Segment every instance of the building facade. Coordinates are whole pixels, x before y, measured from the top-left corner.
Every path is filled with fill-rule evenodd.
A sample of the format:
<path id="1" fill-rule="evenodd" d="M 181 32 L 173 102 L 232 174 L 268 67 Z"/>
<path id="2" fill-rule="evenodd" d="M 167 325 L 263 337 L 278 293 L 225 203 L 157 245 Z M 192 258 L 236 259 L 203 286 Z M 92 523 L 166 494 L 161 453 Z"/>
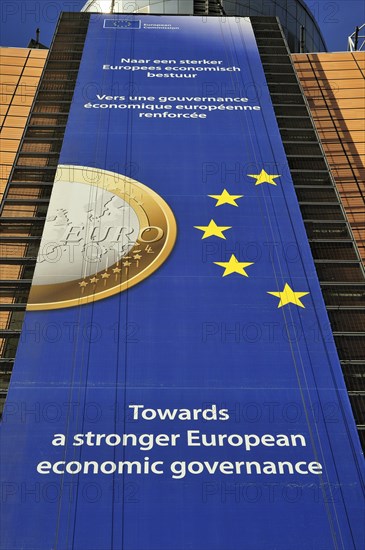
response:
<path id="1" fill-rule="evenodd" d="M 365 123 L 365 92 L 364 88 L 365 70 L 365 52 L 345 52 L 341 53 L 311 54 L 302 55 L 297 53 L 291 56 L 306 97 L 327 158 L 348 219 L 362 259 L 365 262 L 365 192 L 363 183 L 365 179 L 365 147 L 363 130 Z"/>
<path id="2" fill-rule="evenodd" d="M 350 228 L 350 238 L 356 242 L 358 253 L 363 265 L 365 260 L 365 149 L 363 128 L 365 123 L 364 85 L 365 79 L 365 52 L 345 52 L 341 53 L 311 54 L 293 54 L 292 59 L 306 98 L 332 174 Z M 348 351 L 344 355 L 342 365 L 360 435 L 363 441 L 364 436 L 365 386 L 365 369 L 364 352 L 362 345 L 356 352 L 356 341 L 362 342 L 365 327 L 363 300 L 364 293 L 363 280 L 359 274 L 360 287 L 353 287 L 354 295 L 358 294 L 358 305 L 350 312 L 346 310 L 348 304 L 340 306 L 339 319 L 332 319 L 332 328 L 335 333 L 339 330 L 356 337 L 352 344 L 350 339 L 346 346 Z M 341 267 L 340 256 L 345 260 L 346 252 L 338 255 L 339 278 L 347 279 L 341 272 L 345 266 Z M 352 265 L 348 260 L 347 269 Z"/>
<path id="3" fill-rule="evenodd" d="M 175 489 L 164 480 L 157 498 L 148 483 L 134 477 L 131 486 L 123 480 L 122 498 L 118 481 L 113 478 L 113 495 L 109 494 L 110 485 L 97 477 L 102 488 L 101 505 L 82 499 L 86 490 L 81 480 L 77 500 L 67 498 L 63 492 L 57 506 L 39 507 L 40 514 L 50 514 L 44 539 L 47 545 L 53 537 L 55 548 L 89 549 L 92 543 L 96 549 L 104 550 L 107 543 L 111 547 L 172 549 L 172 528 L 176 536 L 176 517 L 183 520 L 185 534 L 177 534 L 175 548 L 202 548 L 201 533 L 211 538 L 218 549 L 237 548 L 239 522 L 232 522 L 233 535 L 227 532 L 227 521 L 237 513 L 253 514 L 252 520 L 243 528 L 252 548 L 266 548 L 269 540 L 279 545 L 284 540 L 287 546 L 299 541 L 303 549 L 318 544 L 324 535 L 333 548 L 350 548 L 352 543 L 354 550 L 361 537 L 358 520 L 361 507 L 355 470 L 359 465 L 359 448 L 340 372 L 336 366 L 337 357 L 333 347 L 333 337 L 348 389 L 360 437 L 364 435 L 362 399 L 364 394 L 364 367 L 363 319 L 364 319 L 363 297 L 365 292 L 363 267 L 354 235 L 359 237 L 362 226 L 356 225 L 361 219 L 348 214 L 344 206 L 357 206 L 352 201 L 341 203 L 339 192 L 354 193 L 354 184 L 346 170 L 361 168 L 354 156 L 345 167 L 342 154 L 330 147 L 332 135 L 324 135 L 328 142 L 319 139 L 322 121 L 332 117 L 332 105 L 324 117 L 309 108 L 298 75 L 310 101 L 312 78 L 304 79 L 308 65 L 326 60 L 312 54 L 294 58 L 297 72 L 276 17 L 251 17 L 250 23 L 257 48 L 256 67 L 262 70 L 274 115 L 271 126 L 260 133 L 251 122 L 246 125 L 242 117 L 242 139 L 245 140 L 245 150 L 255 152 L 255 162 L 241 164 L 239 152 L 231 154 L 223 140 L 219 148 L 216 141 L 221 139 L 216 125 L 211 133 L 215 132 L 213 141 L 202 125 L 200 133 L 183 134 L 180 142 L 179 130 L 166 132 L 166 151 L 180 143 L 180 148 L 189 139 L 200 145 L 205 139 L 212 149 L 190 149 L 191 166 L 199 167 L 202 181 L 196 186 L 196 199 L 200 201 L 199 210 L 192 203 L 181 207 L 180 230 L 185 231 L 185 238 L 179 236 L 178 247 L 184 246 L 184 239 L 189 243 L 177 272 L 167 271 L 167 279 L 151 278 L 157 286 L 134 294 L 128 285 L 130 270 L 144 261 L 143 253 L 152 254 L 156 251 L 150 245 L 161 228 L 151 224 L 139 234 L 139 249 L 125 259 L 110 266 L 108 259 L 97 273 L 89 273 L 84 265 L 78 276 L 77 298 L 74 289 L 63 289 L 72 306 L 67 311 L 55 303 L 65 298 L 56 293 L 52 301 L 46 295 L 47 307 L 39 307 L 33 284 L 33 296 L 29 294 L 46 217 L 55 219 L 56 225 L 69 226 L 69 212 L 63 208 L 48 213 L 52 190 L 62 199 L 60 184 L 80 183 L 78 170 L 65 174 L 65 166 L 89 166 L 82 184 L 92 186 L 94 176 L 99 177 L 98 169 L 109 171 L 106 177 L 113 177 L 113 187 L 105 187 L 105 180 L 97 187 L 115 191 L 119 185 L 132 185 L 132 180 L 145 182 L 146 173 L 155 171 L 154 182 L 166 177 L 170 186 L 174 172 L 175 156 L 163 156 L 155 143 L 151 158 L 149 148 L 141 146 L 151 139 L 147 125 L 141 129 L 138 108 L 133 107 L 133 116 L 125 116 L 117 131 L 111 114 L 106 125 L 102 112 L 113 98 L 113 109 L 107 112 L 117 113 L 126 109 L 126 93 L 130 101 L 144 89 L 142 78 L 109 77 L 94 79 L 94 64 L 99 70 L 100 50 L 94 46 L 106 28 L 109 35 L 104 63 L 120 54 L 117 48 L 126 48 L 124 63 L 142 67 L 151 60 L 138 59 L 139 43 L 123 33 L 135 32 L 147 21 L 147 25 L 166 26 L 166 33 L 173 32 L 171 18 L 156 21 L 140 10 L 140 17 L 94 16 L 90 13 L 62 14 L 39 86 L 34 104 L 25 128 L 20 150 L 17 151 L 4 196 L 1 222 L 4 229 L 2 243 L 12 248 L 2 261 L 7 269 L 17 270 L 10 279 L 0 282 L 6 302 L 1 305 L 9 313 L 2 335 L 4 339 L 3 371 L 9 378 L 21 333 L 21 322 L 29 299 L 8 408 L 5 408 L 5 430 L 13 427 L 26 447 L 22 406 L 19 391 L 28 396 L 29 403 L 43 411 L 39 418 L 44 420 L 45 410 L 60 403 L 59 398 L 67 404 L 67 419 L 60 412 L 49 423 L 32 418 L 28 427 L 36 436 L 39 445 L 32 445 L 30 462 L 37 461 L 38 448 L 44 449 L 43 430 L 64 433 L 64 421 L 70 429 L 85 433 L 96 428 L 104 433 L 134 431 L 125 416 L 127 403 L 132 403 L 135 395 L 159 406 L 160 400 L 167 406 L 171 398 L 177 404 L 184 405 L 176 392 L 183 392 L 184 400 L 193 395 L 197 386 L 208 403 L 206 410 L 214 416 L 216 410 L 208 408 L 213 398 L 207 391 L 214 388 L 214 400 L 229 400 L 228 412 L 222 413 L 237 416 L 230 429 L 269 432 L 271 418 L 275 420 L 275 431 L 308 430 L 308 447 L 320 464 L 320 458 L 326 459 L 325 480 L 317 486 L 321 496 L 313 502 L 309 494 L 304 494 L 310 505 L 297 504 L 296 517 L 303 515 L 305 521 L 290 521 L 291 528 L 286 531 L 281 517 L 276 517 L 272 533 L 267 520 L 255 529 L 254 517 L 257 517 L 258 510 L 247 504 L 247 499 L 237 498 L 235 484 L 234 497 L 225 510 L 227 494 L 222 497 L 222 487 L 226 487 L 225 477 L 212 486 L 211 478 L 204 478 L 203 484 L 188 483 L 177 490 L 183 506 L 176 505 Z M 218 292 L 215 298 L 205 290 L 210 285 L 204 271 L 210 263 L 224 269 L 222 281 L 228 281 L 228 274 L 250 280 L 249 266 L 260 265 L 259 258 L 238 258 L 238 254 L 247 253 L 247 242 L 228 242 L 227 247 L 217 246 L 216 240 L 204 242 L 204 238 L 217 237 L 225 242 L 225 237 L 218 234 L 232 228 L 228 218 L 221 218 L 223 226 L 217 228 L 190 224 L 189 228 L 184 226 L 186 216 L 203 212 L 210 213 L 203 200 L 207 193 L 209 198 L 218 201 L 211 215 L 216 219 L 219 202 L 228 199 L 224 194 L 228 187 L 232 209 L 242 197 L 240 185 L 245 182 L 245 192 L 250 199 L 252 189 L 262 190 L 261 220 L 280 240 L 271 243 L 269 262 L 290 274 L 290 284 L 299 283 L 298 292 L 287 295 L 280 286 L 266 290 L 267 275 L 263 268 L 262 280 L 267 296 L 281 298 L 276 310 L 284 313 L 285 336 L 276 340 L 277 317 L 260 318 L 260 326 L 250 318 L 249 328 L 243 323 L 243 312 L 258 309 L 267 312 L 269 305 L 263 301 L 261 308 L 248 296 L 241 298 L 242 288 L 237 286 L 220 302 Z M 232 78 L 217 90 L 213 85 L 220 81 L 207 79 L 204 88 L 208 105 L 229 90 L 241 101 L 247 91 L 244 80 Z M 121 293 L 119 302 L 117 296 L 110 294 L 109 309 L 97 297 L 119 276 L 126 278 L 128 292 Z M 276 417 L 276 413 L 261 423 L 250 415 L 248 404 L 262 407 L 269 405 L 285 410 L 285 417 Z M 286 242 L 286 233 L 292 230 L 285 216 L 295 228 L 296 242 L 300 249 L 299 257 L 289 255 L 283 264 L 279 258 L 281 244 L 293 245 L 293 241 Z M 10 541 L 9 548 L 23 547 L 28 549 L 37 535 L 31 524 Z M 300 301 L 308 295 L 306 282 L 310 285 L 315 298 L 312 303 L 316 315 L 308 326 L 304 317 L 296 317 L 298 310 L 304 314 L 307 304 Z M 278 188 L 276 178 L 292 178 L 294 194 L 290 190 L 279 208 L 274 192 Z M 265 170 L 259 172 L 266 157 L 253 143 L 268 140 L 267 155 L 271 148 L 277 148 L 279 161 L 265 164 Z M 283 497 L 259 509 L 272 518 L 279 510 L 293 511 L 292 502 L 289 509 Z M 91 242 L 100 229 L 95 215 L 100 207 L 90 188 Z M 197 353 L 209 354 L 214 374 L 203 362 L 189 374 L 189 363 L 195 348 Z M 85 337 L 85 327 L 109 329 L 99 351 L 96 337 Z M 74 475 L 83 455 L 71 448 L 66 474 Z M 166 187 L 165 194 L 179 214 L 179 201 L 186 201 L 191 193 L 179 195 Z M 220 55 L 230 61 L 229 69 L 239 72 L 233 46 L 226 47 Z M 113 160 L 107 160 L 109 147 L 112 151 L 119 139 L 122 160 L 112 171 Z M 183 188 L 191 183 L 190 162 L 181 162 Z M 277 375 L 273 377 L 272 368 L 261 381 L 259 371 L 263 366 L 261 353 L 268 364 L 272 359 Z M 247 393 L 246 369 L 251 369 L 251 385 L 257 385 L 265 394 Z M 121 198 L 137 199 L 135 210 L 147 200 L 126 189 Z M 102 402 L 101 418 L 89 417 L 85 411 Z M 290 363 L 289 357 L 292 352 L 294 369 L 285 375 L 280 371 L 281 361 Z M 198 257 L 191 233 L 204 231 Z M 269 326 L 270 333 L 254 339 L 250 330 Z M 175 54 L 169 48 L 170 67 L 165 80 L 172 81 Z M 130 488 L 144 491 L 140 499 L 132 500 L 125 497 Z M 153 62 L 152 68 L 146 70 L 150 81 L 159 82 L 155 68 L 160 62 Z M 176 117 L 185 110 L 183 99 L 175 112 L 172 107 L 163 113 Z M 88 131 L 88 116 L 99 124 L 94 136 Z M 191 253 L 200 269 L 190 272 L 187 266 Z M 38 403 L 32 403 L 31 384 L 38 385 Z M 145 108 L 141 113 L 148 122 L 154 120 L 154 112 Z M 319 294 L 314 290 L 318 277 L 326 308 L 326 314 Z M 304 404 L 303 417 L 299 419 L 293 413 L 300 402 Z M 50 365 L 43 362 L 46 347 L 54 358 Z M 232 125 L 223 139 L 234 145 Z M 215 518 L 216 535 L 207 532 L 207 525 Z M 99 217 L 113 215 L 103 202 Z M 27 354 L 32 372 L 30 381 L 25 368 Z M 110 457 L 103 463 L 106 475 L 112 466 Z M 152 370 L 144 370 L 151 354 L 154 361 Z M 164 137 L 163 126 L 154 134 L 154 140 Z M 197 479 L 195 469 L 199 455 L 191 467 L 192 480 Z M 107 405 L 114 400 L 123 410 L 113 410 Z M 19 514 L 29 514 L 29 503 L 24 503 Z M 73 226 L 69 234 L 77 237 L 82 229 Z M 220 309 L 214 318 L 214 310 L 209 309 L 218 300 Z M 244 98 L 257 108 L 258 97 Z M 349 141 L 340 142 L 348 158 Z M 155 99 L 151 99 L 153 87 L 143 101 L 145 107 L 148 96 L 151 106 Z M 332 494 L 337 491 L 338 480 L 346 495 Z M 9 495 L 9 511 L 18 502 Z M 222 383 L 234 380 L 229 393 Z M 117 513 L 122 527 L 110 521 Z M 169 517 L 169 510 L 177 506 L 177 516 Z M 245 66 L 247 75 L 257 79 L 256 73 L 249 73 L 250 65 Z M 251 190 L 247 186 L 249 178 L 257 181 Z M 162 530 L 160 510 L 163 518 L 170 517 Z M 226 155 L 220 163 L 216 161 L 221 150 Z M 48 466 L 42 461 L 41 474 L 46 474 Z M 220 195 L 213 195 L 215 189 L 226 187 Z M 76 415 L 70 414 L 70 403 L 74 403 Z M 181 95 L 182 87 L 168 88 Z M 286 384 L 294 385 L 284 393 L 280 393 Z M 285 486 L 279 481 L 281 491 L 290 484 L 290 476 Z M 205 110 L 196 110 L 196 116 L 206 115 Z M 283 351 L 276 357 L 276 342 Z M 155 350 L 160 350 L 161 371 Z M 251 245 L 260 238 L 255 235 L 248 242 Z M 358 135 L 342 134 L 353 141 Z M 197 314 L 202 325 L 193 325 Z M 224 372 L 219 369 L 219 358 L 222 358 Z M 111 225 L 98 242 L 112 231 Z M 53 442 L 53 456 L 56 456 L 57 443 Z M 224 306 L 229 308 L 230 316 L 225 317 Z M 223 28 L 222 34 L 229 43 L 229 36 Z M 232 110 L 229 97 L 223 102 Z M 198 62 L 194 57 L 190 75 Z M 335 182 L 337 168 L 342 179 Z M 89 138 L 94 155 L 91 163 Z M 200 332 L 199 341 L 195 340 L 197 326 Z M 337 162 L 331 157 L 331 152 L 338 154 Z M 10 407 L 21 403 L 18 412 Z M 98 82 L 107 83 L 106 88 L 98 87 Z M 308 239 L 313 259 L 308 255 Z M 109 71 L 110 65 L 103 65 L 103 71 Z M 163 363 L 168 354 L 171 364 Z M 172 19 L 178 29 L 179 18 Z M 201 61 L 209 65 L 208 55 Z M 61 339 L 68 333 L 67 344 Z M 115 43 L 110 33 L 116 32 Z M 57 264 L 52 276 L 57 277 Z M 235 369 L 229 371 L 230 360 Z M 94 31 L 98 24 L 103 31 Z M 122 174 L 122 183 L 115 173 Z M 103 91 L 113 91 L 113 97 Z M 245 363 L 245 353 L 251 358 Z M 341 472 L 334 476 L 333 468 Z M 191 375 L 195 385 L 190 387 Z M 332 128 L 338 133 L 335 121 Z M 83 113 L 80 126 L 78 116 Z M 149 456 L 145 457 L 145 464 L 149 463 Z M 58 248 L 53 243 L 52 253 Z M 82 413 L 76 408 L 81 403 Z M 260 223 L 254 231 L 260 232 Z M 178 311 L 181 317 L 170 313 Z M 162 39 L 161 52 L 165 52 Z M 42 254 L 47 241 L 43 241 Z M 315 93 L 322 93 L 320 86 Z M 311 261 L 315 268 L 308 267 Z"/>
<path id="4" fill-rule="evenodd" d="M 17 48 L 0 48 L 0 64 L 2 77 L 1 92 L 1 150 L 2 154 L 1 163 L 0 192 L 2 197 L 5 189 L 26 124 L 48 53 L 48 50 Z"/>
<path id="5" fill-rule="evenodd" d="M 0 195 L 2 200 L 24 132 L 48 53 L 48 50 L 17 48 L 0 48 L 0 70 L 2 77 L 0 103 L 1 115 L 0 152 Z M 23 315 L 22 308 L 19 310 L 16 294 L 2 288 L 0 299 L 0 330 L 19 329 Z M 21 256 L 25 253 L 26 244 L 15 246 L 11 240 L 3 239 L 1 243 L 1 257 L 6 258 Z M 22 278 L 22 268 L 18 265 L 9 264 L 2 265 L 2 280 L 16 281 Z M 1 365 L 0 374 L 0 399 L 3 404 L 9 383 L 11 370 L 5 365 Z M 32 199 L 32 189 L 25 193 L 22 189 L 9 194 L 9 199 L 26 198 Z M 3 360 L 5 356 L 6 339 L 0 337 L 0 356 Z M 21 215 L 22 211 L 28 211 L 24 205 L 14 208 L 9 215 Z"/>
<path id="6" fill-rule="evenodd" d="M 278 17 L 280 21 L 291 52 L 308 51 L 320 52 L 326 50 L 326 45 L 319 27 L 313 14 L 304 1 L 300 0 L 259 0 L 164 0 L 160 1 L 146 0 L 88 0 L 84 6 L 83 11 L 98 13 L 127 13 L 197 15 L 237 16 L 241 17 L 252 16 L 265 16 Z"/>
<path id="7" fill-rule="evenodd" d="M 301 165 L 297 170 L 303 172 L 301 179 L 311 184 L 306 190 L 302 182 L 297 189 L 308 228 L 321 219 L 323 230 L 313 228 L 309 233 L 320 279 L 326 285 L 335 282 L 354 285 L 355 294 L 353 298 L 344 298 L 337 292 L 338 299 L 331 298 L 328 305 L 338 344 L 342 342 L 343 363 L 347 365 L 345 375 L 348 382 L 357 423 L 362 435 L 364 428 L 363 408 L 364 390 L 363 368 L 364 351 L 361 345 L 364 310 L 360 308 L 363 295 L 363 268 L 359 260 L 364 249 L 364 200 L 361 182 L 364 176 L 361 126 L 363 122 L 362 90 L 363 78 L 363 53 L 344 53 L 340 54 L 296 54 L 293 58 L 297 74 L 304 89 L 323 149 L 313 144 L 318 139 L 310 128 L 298 132 L 298 144 L 286 143 L 287 127 L 282 128 L 284 144 L 294 166 Z M 26 196 L 24 187 L 9 188 L 1 216 L 6 219 L 14 217 L 15 212 L 39 217 L 37 235 L 29 234 L 34 246 L 28 247 L 20 240 L 15 244 L 16 231 L 12 230 L 3 240 L 4 256 L 8 263 L 4 265 L 3 289 L 2 322 L 3 400 L 5 395 L 19 337 L 34 260 L 44 217 L 36 214 L 35 205 L 42 201 L 44 210 L 50 195 L 50 188 L 58 151 L 61 144 L 62 130 L 57 131 L 58 138 L 47 144 L 39 136 L 56 133 L 48 127 L 55 123 L 58 128 L 60 119 L 65 124 L 72 97 L 72 89 L 69 85 L 70 79 L 76 77 L 76 68 L 80 56 L 74 52 L 66 65 L 68 70 L 66 82 L 67 94 L 57 90 L 51 95 L 40 89 L 39 97 L 51 97 L 54 105 L 43 102 L 33 112 L 28 135 L 38 137 L 25 140 L 17 156 L 16 150 L 19 142 L 6 140 L 7 134 L 22 136 L 25 127 L 8 127 L 8 120 L 12 124 L 25 124 L 46 54 L 45 50 L 14 50 L 14 54 L 21 51 L 23 57 L 14 58 L 38 64 L 38 67 L 27 68 L 20 82 L 29 86 L 19 101 L 29 104 L 12 106 L 8 114 L 22 111 L 23 117 L 5 119 L 2 134 L 4 138 L 4 151 L 3 180 L 6 182 L 16 156 L 15 177 L 22 180 L 35 165 L 38 179 L 41 164 L 45 163 L 49 180 L 39 196 L 40 188 L 28 187 Z M 309 116 L 296 83 L 296 76 L 280 73 L 285 70 L 283 61 L 290 61 L 287 52 L 281 55 L 281 37 L 272 37 L 270 46 L 262 46 L 272 53 L 277 41 L 278 48 L 271 59 L 265 51 L 267 58 L 273 60 L 273 69 L 277 74 L 267 76 L 280 124 L 291 125 L 305 124 L 300 118 Z M 325 155 L 323 170 L 331 169 L 331 175 L 326 176 L 337 185 L 333 191 L 325 190 L 320 177 L 323 154 Z M 61 59 L 54 62 L 50 58 L 47 70 L 51 80 L 58 72 L 48 67 L 61 67 Z M 8 75 L 7 91 L 13 90 L 16 75 Z M 86 11 L 96 8 L 94 2 L 85 6 Z M 43 86 L 59 87 L 59 83 L 47 84 L 47 78 Z M 283 81 L 289 93 L 281 94 Z M 339 61 L 345 71 L 338 75 Z M 330 225 L 341 219 L 347 224 Z M 57 106 L 55 100 L 58 96 L 63 102 Z M 334 243 L 336 234 L 342 242 Z M 18 70 L 8 64 L 10 72 Z M 36 158 L 32 158 L 36 148 L 38 152 Z M 337 190 L 343 202 L 338 202 Z M 65 48 L 56 44 L 56 50 Z M 316 150 L 318 160 L 312 157 Z M 10 56 L 4 56 L 5 64 Z M 334 311 L 345 307 L 346 311 Z M 329 227 L 337 228 L 330 233 Z M 49 150 L 50 158 L 44 156 Z M 63 53 L 53 55 L 64 57 Z M 312 241 L 315 236 L 319 242 Z M 42 128 L 43 121 L 47 128 Z"/>

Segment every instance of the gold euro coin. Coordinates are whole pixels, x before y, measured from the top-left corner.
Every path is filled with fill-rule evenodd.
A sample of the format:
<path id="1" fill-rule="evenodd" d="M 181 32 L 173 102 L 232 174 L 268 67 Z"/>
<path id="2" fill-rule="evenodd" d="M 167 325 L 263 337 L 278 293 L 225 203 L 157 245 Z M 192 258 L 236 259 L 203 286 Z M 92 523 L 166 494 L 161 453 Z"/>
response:
<path id="1" fill-rule="evenodd" d="M 157 193 L 145 185 L 131 178 L 114 172 L 87 167 L 68 165 L 59 165 L 56 176 L 39 251 L 27 309 L 32 310 L 57 309 L 90 303 L 127 290 L 148 277 L 162 265 L 172 251 L 176 238 L 176 222 L 170 207 Z"/>

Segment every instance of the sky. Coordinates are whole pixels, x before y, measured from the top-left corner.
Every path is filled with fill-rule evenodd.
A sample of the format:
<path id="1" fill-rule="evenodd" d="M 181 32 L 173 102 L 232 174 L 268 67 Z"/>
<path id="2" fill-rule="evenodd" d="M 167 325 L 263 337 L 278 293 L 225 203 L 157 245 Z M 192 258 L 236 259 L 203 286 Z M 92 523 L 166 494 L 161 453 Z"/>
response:
<path id="1" fill-rule="evenodd" d="M 2 0 L 0 7 L 1 18 L 0 23 L 0 46 L 26 47 L 31 37 L 35 38 L 36 28 L 40 28 L 40 40 L 44 45 L 49 46 L 60 11 L 80 11 L 86 0 Z M 363 0 L 307 0 L 307 4 L 315 16 L 324 36 L 329 51 L 345 51 L 347 47 L 347 37 L 354 32 L 356 25 L 361 26 L 365 21 L 365 5 Z"/>

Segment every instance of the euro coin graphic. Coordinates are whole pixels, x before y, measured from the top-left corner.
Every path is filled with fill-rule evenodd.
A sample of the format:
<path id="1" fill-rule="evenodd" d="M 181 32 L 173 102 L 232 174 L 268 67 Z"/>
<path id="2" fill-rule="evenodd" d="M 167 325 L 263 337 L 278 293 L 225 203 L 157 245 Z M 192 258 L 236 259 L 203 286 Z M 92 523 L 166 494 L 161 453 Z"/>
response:
<path id="1" fill-rule="evenodd" d="M 56 176 L 39 251 L 27 310 L 57 309 L 90 303 L 124 291 L 147 278 L 161 266 L 172 251 L 176 238 L 176 223 L 170 207 L 156 192 L 136 180 L 113 172 L 87 167 L 68 165 L 59 165 Z"/>

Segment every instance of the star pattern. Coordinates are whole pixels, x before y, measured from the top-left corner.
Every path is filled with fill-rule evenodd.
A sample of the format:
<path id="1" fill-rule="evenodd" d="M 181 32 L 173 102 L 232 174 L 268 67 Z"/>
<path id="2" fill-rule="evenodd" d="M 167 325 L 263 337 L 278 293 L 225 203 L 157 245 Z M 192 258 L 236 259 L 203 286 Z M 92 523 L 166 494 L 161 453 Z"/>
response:
<path id="1" fill-rule="evenodd" d="M 220 195 L 207 195 L 217 201 L 215 206 L 217 207 L 226 204 L 238 207 L 236 200 L 243 197 L 243 195 L 233 195 L 229 193 L 225 188 Z"/>
<path id="2" fill-rule="evenodd" d="M 304 304 L 302 303 L 300 299 L 305 296 L 309 294 L 309 292 L 294 292 L 287 282 L 285 284 L 283 291 L 275 292 L 268 292 L 268 294 L 272 295 L 280 299 L 278 306 L 278 309 L 291 303 L 301 308 L 305 308 Z"/>
<path id="3" fill-rule="evenodd" d="M 249 177 L 257 179 L 256 180 L 255 186 L 260 185 L 264 183 L 267 183 L 275 186 L 278 184 L 274 180 L 279 177 L 280 177 L 280 175 L 274 174 L 268 174 L 263 168 L 260 173 L 261 174 L 248 174 Z"/>
<path id="4" fill-rule="evenodd" d="M 226 238 L 223 233 L 225 231 L 229 229 L 233 226 L 218 226 L 212 218 L 208 226 L 194 226 L 194 227 L 199 230 L 204 232 L 203 233 L 202 239 L 205 239 L 212 236 L 215 236 L 222 239 L 226 239 Z"/>
<path id="5" fill-rule="evenodd" d="M 248 275 L 245 270 L 246 267 L 253 265 L 253 262 L 239 262 L 234 254 L 232 254 L 228 262 L 214 262 L 214 264 L 225 268 L 222 277 L 235 273 L 239 274 L 243 276 L 248 277 Z"/>

